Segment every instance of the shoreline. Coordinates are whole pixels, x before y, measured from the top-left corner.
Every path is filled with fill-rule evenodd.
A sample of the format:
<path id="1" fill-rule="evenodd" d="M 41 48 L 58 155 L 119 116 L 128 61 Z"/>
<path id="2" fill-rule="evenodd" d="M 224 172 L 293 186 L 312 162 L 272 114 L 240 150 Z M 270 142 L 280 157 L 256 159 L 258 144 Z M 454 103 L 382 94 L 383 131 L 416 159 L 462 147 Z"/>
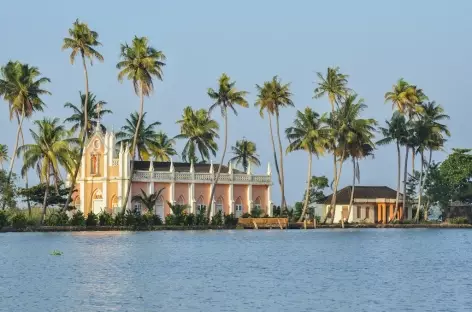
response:
<path id="1" fill-rule="evenodd" d="M 0 233 L 21 232 L 89 232 L 112 231 L 131 231 L 135 232 L 158 231 L 195 231 L 216 230 L 281 230 L 304 230 L 303 223 L 289 224 L 288 228 L 281 229 L 280 227 L 260 227 L 256 229 L 254 227 L 230 226 L 227 227 L 223 226 L 172 226 L 161 225 L 163 226 L 142 227 L 122 226 L 45 226 L 29 227 L 21 229 L 16 229 L 12 227 L 4 227 L 0 229 Z M 345 224 L 345 229 L 414 229 L 418 228 L 431 229 L 472 229 L 472 224 L 454 224 L 439 223 L 435 224 L 355 224 Z M 315 229 L 311 223 L 306 230 L 335 229 L 341 229 L 341 225 L 337 224 L 329 225 L 318 225 Z"/>

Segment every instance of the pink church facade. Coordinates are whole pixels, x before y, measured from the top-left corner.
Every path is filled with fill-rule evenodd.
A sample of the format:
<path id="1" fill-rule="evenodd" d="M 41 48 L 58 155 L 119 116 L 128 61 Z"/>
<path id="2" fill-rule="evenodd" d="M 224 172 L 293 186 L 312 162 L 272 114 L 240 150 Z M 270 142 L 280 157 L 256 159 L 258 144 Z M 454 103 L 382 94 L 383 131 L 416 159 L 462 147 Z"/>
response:
<path id="1" fill-rule="evenodd" d="M 152 194 L 162 189 L 159 199 L 154 208 L 154 212 L 163 218 L 172 212 L 167 202 L 188 205 L 188 213 L 197 213 L 199 208 L 208 207 L 210 196 L 211 188 L 219 165 L 170 162 L 135 161 L 133 177 L 131 183 L 129 177 L 131 160 L 128 148 L 122 146 L 117 150 L 115 137 L 113 133 L 108 132 L 104 134 L 97 132 L 89 139 L 85 148 L 75 192 L 73 202 L 77 210 L 87 214 L 91 211 L 98 214 L 102 211 L 107 211 L 114 214 L 120 211 L 130 182 L 131 184 L 131 194 L 128 199 L 127 209 L 135 209 L 145 210 L 139 203 L 131 200 L 134 195 L 139 195 L 143 191 L 147 194 Z M 221 174 L 215 192 L 211 214 L 213 215 L 218 211 L 227 214 L 233 213 L 237 218 L 245 213 L 249 213 L 255 208 L 262 209 L 262 214 L 272 215 L 271 187 L 272 181 L 270 165 L 268 165 L 266 174 L 253 174 L 251 167 L 245 173 L 230 166 L 221 166 Z"/>

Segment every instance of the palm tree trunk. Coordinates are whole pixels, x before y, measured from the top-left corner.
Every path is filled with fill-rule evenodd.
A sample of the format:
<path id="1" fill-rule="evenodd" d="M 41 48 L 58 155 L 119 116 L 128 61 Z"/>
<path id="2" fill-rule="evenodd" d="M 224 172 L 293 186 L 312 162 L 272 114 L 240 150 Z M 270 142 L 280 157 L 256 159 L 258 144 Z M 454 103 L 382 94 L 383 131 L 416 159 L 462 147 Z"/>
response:
<path id="1" fill-rule="evenodd" d="M 353 156 L 352 158 L 353 166 L 353 175 L 352 186 L 351 190 L 349 206 L 348 211 L 348 222 L 350 216 L 353 202 L 354 198 L 355 185 L 356 177 L 356 160 Z M 344 223 L 342 227 L 344 228 Z"/>
<path id="2" fill-rule="evenodd" d="M 341 176 L 343 163 L 344 161 L 345 154 L 345 150 L 343 150 L 343 151 L 339 166 L 339 173 L 338 171 L 335 178 L 334 191 L 332 200 L 333 212 L 333 216 L 331 220 L 331 224 L 335 223 L 334 222 L 335 213 L 336 209 L 336 196 L 338 188 L 339 182 Z M 344 219 L 341 211 L 341 224 L 343 228 L 344 226 Z"/>
<path id="3" fill-rule="evenodd" d="M 430 149 L 429 152 L 428 166 L 427 166 L 423 182 L 420 186 L 420 195 L 422 195 L 426 181 L 428 177 L 429 169 L 431 165 L 432 157 L 432 149 Z M 429 200 L 429 198 L 424 209 L 424 220 L 427 221 L 428 219 Z"/>
<path id="4" fill-rule="evenodd" d="M 22 125 L 25 117 L 25 112 L 23 108 L 18 128 L 16 138 L 16 140 L 12 156 L 10 161 L 10 165 L 9 172 L 7 178 L 7 184 L 5 185 L 9 186 L 10 184 L 13 168 L 16 157 L 20 135 L 22 129 Z M 6 205 L 6 201 L 4 201 L 2 206 L 2 210 L 4 210 Z"/>
<path id="5" fill-rule="evenodd" d="M 224 147 L 220 162 L 218 168 L 217 173 L 212 186 L 209 202 L 208 208 L 206 212 L 208 222 L 210 222 L 211 211 L 213 200 L 214 195 L 216 187 L 217 184 L 220 176 L 222 164 L 224 163 L 224 159 L 227 148 L 228 125 L 227 114 L 227 112 L 225 108 L 224 114 L 225 132 L 224 143 Z M 250 208 L 252 207 L 248 207 L 248 211 Z"/>
<path id="6" fill-rule="evenodd" d="M 71 201 L 71 198 L 75 188 L 78 175 L 79 172 L 84 151 L 86 137 L 85 134 L 86 130 L 83 128 L 80 135 L 81 139 L 79 157 L 77 161 L 73 176 L 71 181 L 69 193 L 64 206 L 62 209 L 63 211 L 67 210 L 68 207 Z"/>
<path id="7" fill-rule="evenodd" d="M 423 173 L 424 169 L 423 152 L 422 150 L 421 153 L 421 157 L 420 164 L 421 168 L 420 173 L 419 188 L 419 192 L 417 209 L 415 217 L 416 222 L 420 221 L 419 220 L 419 213 L 421 208 L 422 190 Z"/>
<path id="8" fill-rule="evenodd" d="M 336 156 L 337 155 L 333 154 L 333 166 L 334 170 L 333 181 L 333 193 L 329 211 L 326 214 L 324 219 L 322 223 L 325 224 L 327 220 L 329 215 L 334 219 L 333 210 L 334 210 L 333 201 L 335 204 L 336 200 L 336 194 L 334 191 L 334 184 L 336 180 L 337 174 L 337 161 Z"/>
<path id="9" fill-rule="evenodd" d="M 397 186 L 396 201 L 395 205 L 394 216 L 392 220 L 389 221 L 391 221 L 395 220 L 398 212 L 399 202 L 400 197 L 401 179 L 401 162 L 400 145 L 398 141 L 397 141 L 396 145 L 397 149 Z"/>
<path id="10" fill-rule="evenodd" d="M 277 110 L 276 115 L 276 124 L 278 140 L 279 149 L 280 163 L 280 175 L 281 189 L 282 203 L 282 207 L 286 209 L 287 208 L 286 203 L 285 194 L 284 181 L 284 177 L 283 156 L 283 150 L 281 140 L 280 132 L 279 119 L 279 115 Z"/>
<path id="11" fill-rule="evenodd" d="M 140 106 L 139 117 L 137 122 L 132 146 L 131 145 L 132 151 L 132 157 L 130 166 L 129 181 L 129 182 L 124 201 L 122 204 L 122 212 L 124 213 L 126 210 L 128 199 L 129 198 L 132 184 L 132 180 L 134 173 L 134 161 L 136 154 L 136 145 L 138 134 L 142 120 L 144 109 L 144 98 L 142 82 L 140 82 Z"/>
<path id="12" fill-rule="evenodd" d="M 28 184 L 28 172 L 26 169 L 24 176 L 25 181 L 26 199 L 28 211 L 28 214 L 31 218 L 32 213 L 30 200 L 29 195 L 29 191 L 28 193 L 29 188 Z M 21 129 L 20 132 L 22 145 L 24 145 L 25 144 L 23 131 L 21 127 Z M 20 121 L 17 115 L 18 126 L 20 126 Z"/>
<path id="13" fill-rule="evenodd" d="M 45 192 L 43 202 L 43 210 L 41 216 L 40 224 L 43 225 L 47 207 L 47 200 L 49 192 L 49 164 L 48 167 L 47 172 L 48 172 L 45 183 Z"/>
<path id="14" fill-rule="evenodd" d="M 407 189 L 408 169 L 408 162 L 409 148 L 410 147 L 406 146 L 405 160 L 404 167 L 404 171 L 403 190 L 403 214 L 402 218 L 404 218 L 404 216 L 407 212 Z M 410 218 L 413 216 L 409 216 Z"/>
<path id="15" fill-rule="evenodd" d="M 82 59 L 84 72 L 85 82 L 85 91 L 84 106 L 83 111 L 84 109 L 84 128 L 86 129 L 84 133 L 86 133 L 83 135 L 87 136 L 88 122 L 88 104 L 89 92 L 88 73 L 85 58 L 84 54 L 82 52 Z"/>
<path id="16" fill-rule="evenodd" d="M 276 169 L 279 185 L 282 192 L 282 186 L 280 174 L 280 171 L 278 163 L 276 150 L 274 138 L 273 133 L 271 118 L 271 113 L 268 112 L 268 116 L 270 133 L 271 140 L 273 151 L 274 160 L 274 164 Z M 282 198 L 281 202 L 281 206 L 284 201 L 284 198 Z"/>
<path id="17" fill-rule="evenodd" d="M 309 196 L 311 185 L 311 181 L 312 161 L 312 153 L 310 152 L 308 152 L 308 157 L 309 155 L 308 162 L 308 168 L 307 183 L 307 187 L 305 197 L 304 205 L 301 216 L 300 217 L 298 221 L 298 222 L 302 222 L 306 214 L 308 206 L 309 200 Z"/>

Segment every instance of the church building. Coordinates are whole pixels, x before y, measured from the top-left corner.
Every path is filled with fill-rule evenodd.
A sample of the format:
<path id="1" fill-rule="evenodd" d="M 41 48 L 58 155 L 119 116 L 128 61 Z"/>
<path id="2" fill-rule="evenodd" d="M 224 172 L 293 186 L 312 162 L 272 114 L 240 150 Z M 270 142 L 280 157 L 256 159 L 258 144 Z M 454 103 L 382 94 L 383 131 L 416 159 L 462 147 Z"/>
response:
<path id="1" fill-rule="evenodd" d="M 163 219 L 171 212 L 168 202 L 188 205 L 188 213 L 197 213 L 198 209 L 208 206 L 212 184 L 219 166 L 212 164 L 200 164 L 173 162 L 135 161 L 132 182 L 129 178 L 130 174 L 131 155 L 127 146 L 117 146 L 114 133 L 108 132 L 95 131 L 86 143 L 73 198 L 73 203 L 77 210 L 82 212 L 86 215 L 91 211 L 98 214 L 103 210 L 113 214 L 121 211 L 122 205 L 130 182 L 131 192 L 127 204 L 127 209 L 135 208 L 144 212 L 144 208 L 137 202 L 132 202 L 132 196 L 141 194 L 143 190 L 147 195 L 163 190 L 153 211 Z M 272 215 L 271 189 L 272 181 L 270 163 L 265 174 L 261 175 L 253 174 L 250 166 L 245 173 L 234 168 L 230 164 L 222 167 L 212 206 L 212 215 L 219 211 L 228 214 L 233 213 L 237 218 L 246 212 L 250 213 L 254 207 L 262 210 L 262 215 Z"/>

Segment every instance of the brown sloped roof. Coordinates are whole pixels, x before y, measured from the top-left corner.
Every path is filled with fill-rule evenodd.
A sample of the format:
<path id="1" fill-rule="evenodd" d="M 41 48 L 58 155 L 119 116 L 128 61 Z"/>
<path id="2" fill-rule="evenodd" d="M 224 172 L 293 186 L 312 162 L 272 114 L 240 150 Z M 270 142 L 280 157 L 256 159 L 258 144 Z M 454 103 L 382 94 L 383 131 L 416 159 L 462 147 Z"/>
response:
<path id="1" fill-rule="evenodd" d="M 175 162 L 173 163 L 175 172 L 190 172 L 190 163 Z M 153 162 L 154 171 L 163 171 L 168 172 L 170 169 L 170 162 Z M 150 165 L 150 161 L 134 161 L 134 170 L 149 170 Z M 195 172 L 206 173 L 210 172 L 210 164 L 194 164 L 194 168 Z M 221 168 L 221 173 L 228 173 L 229 168 L 223 165 Z M 213 164 L 214 172 L 217 172 L 219 164 Z M 241 171 L 233 168 L 233 173 L 244 173 Z"/>
<path id="2" fill-rule="evenodd" d="M 387 186 L 355 186 L 354 191 L 354 199 L 376 199 L 378 198 L 391 199 L 395 200 L 397 191 Z M 337 192 L 336 200 L 336 204 L 349 204 L 350 200 L 352 186 L 347 186 Z M 324 204 L 330 204 L 333 194 L 325 197 Z M 402 193 L 400 193 L 400 200 L 402 197 Z"/>

